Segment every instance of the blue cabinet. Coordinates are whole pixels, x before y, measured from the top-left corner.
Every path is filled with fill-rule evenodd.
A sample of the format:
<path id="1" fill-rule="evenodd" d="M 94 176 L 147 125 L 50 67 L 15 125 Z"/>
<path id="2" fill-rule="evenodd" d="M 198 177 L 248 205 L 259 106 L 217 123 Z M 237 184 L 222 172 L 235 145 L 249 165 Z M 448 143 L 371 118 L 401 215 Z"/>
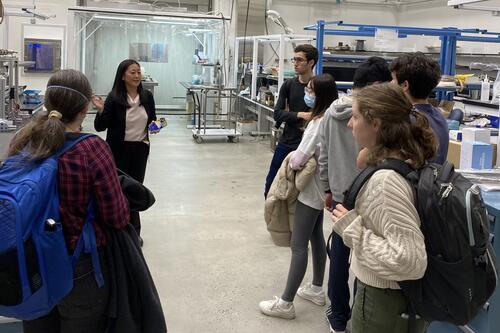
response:
<path id="1" fill-rule="evenodd" d="M 446 323 L 436 322 L 431 324 L 427 332 L 430 333 L 461 333 L 465 332 L 470 333 L 496 333 L 500 332 L 500 287 L 497 286 L 497 289 L 485 306 L 471 322 L 464 327 L 459 327 Z M 491 233 L 496 236 L 497 239 L 493 238 L 493 246 L 497 255 L 497 267 L 500 267 L 500 192 L 483 192 L 483 198 L 486 204 L 491 224 Z"/>

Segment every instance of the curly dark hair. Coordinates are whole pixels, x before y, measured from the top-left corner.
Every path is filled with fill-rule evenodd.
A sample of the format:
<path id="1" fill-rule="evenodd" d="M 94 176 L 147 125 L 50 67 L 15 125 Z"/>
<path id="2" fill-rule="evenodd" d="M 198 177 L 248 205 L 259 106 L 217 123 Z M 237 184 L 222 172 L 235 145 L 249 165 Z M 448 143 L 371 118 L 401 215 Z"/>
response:
<path id="1" fill-rule="evenodd" d="M 317 65 L 319 55 L 318 52 L 317 48 L 309 44 L 303 44 L 295 47 L 294 51 L 295 53 L 302 52 L 306 55 L 306 57 L 307 61 L 314 60 L 314 64 L 312 68 L 313 68 Z"/>
<path id="2" fill-rule="evenodd" d="M 416 53 L 403 55 L 395 59 L 390 66 L 390 71 L 395 74 L 398 84 L 402 84 L 406 81 L 408 82 L 410 95 L 414 98 L 423 99 L 428 98 L 433 89 L 437 86 L 441 78 L 441 71 L 438 62 L 420 52 L 416 52 Z"/>

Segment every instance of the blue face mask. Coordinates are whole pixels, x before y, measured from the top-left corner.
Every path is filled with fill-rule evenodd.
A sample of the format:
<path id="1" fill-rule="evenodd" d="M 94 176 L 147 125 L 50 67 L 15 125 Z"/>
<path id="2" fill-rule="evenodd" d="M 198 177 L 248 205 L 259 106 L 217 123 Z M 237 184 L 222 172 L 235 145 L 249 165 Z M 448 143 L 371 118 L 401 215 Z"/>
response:
<path id="1" fill-rule="evenodd" d="M 315 96 L 312 96 L 306 93 L 304 96 L 304 101 L 306 105 L 310 108 L 313 108 L 315 105 Z"/>

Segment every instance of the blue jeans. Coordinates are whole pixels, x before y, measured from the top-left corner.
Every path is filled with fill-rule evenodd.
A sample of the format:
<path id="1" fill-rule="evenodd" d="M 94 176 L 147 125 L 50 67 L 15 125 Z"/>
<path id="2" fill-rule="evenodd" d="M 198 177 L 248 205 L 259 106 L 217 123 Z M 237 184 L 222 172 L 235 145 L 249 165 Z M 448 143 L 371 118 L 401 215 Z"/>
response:
<path id="1" fill-rule="evenodd" d="M 296 147 L 291 148 L 284 145 L 280 143 L 278 143 L 272 160 L 268 174 L 266 178 L 265 189 L 264 195 L 266 199 L 272 183 L 281 165 L 288 154 L 296 149 Z"/>
<path id="2" fill-rule="evenodd" d="M 331 304 L 331 313 L 328 317 L 330 324 L 335 331 L 344 331 L 351 315 L 351 311 L 349 303 L 350 297 L 350 292 L 348 283 L 349 275 L 349 261 L 350 249 L 344 244 L 341 236 L 333 232 L 331 242 L 331 248 L 329 249 L 330 258 L 330 262 L 328 286 L 328 294 Z M 334 203 L 335 208 L 336 203 Z"/>

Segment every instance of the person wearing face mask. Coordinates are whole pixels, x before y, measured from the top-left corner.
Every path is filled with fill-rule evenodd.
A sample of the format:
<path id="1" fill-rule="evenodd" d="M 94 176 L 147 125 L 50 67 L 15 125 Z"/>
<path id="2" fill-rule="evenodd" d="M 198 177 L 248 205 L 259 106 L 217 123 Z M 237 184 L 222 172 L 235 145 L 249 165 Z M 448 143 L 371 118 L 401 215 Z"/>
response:
<path id="1" fill-rule="evenodd" d="M 293 301 L 296 294 L 305 299 L 321 306 L 326 304 L 324 292 L 322 288 L 326 261 L 326 247 L 323 232 L 323 192 L 320 184 L 319 173 L 317 172 L 300 193 L 296 205 L 291 243 L 292 257 L 286 286 L 282 296 L 268 301 L 264 301 L 259 304 L 260 310 L 266 315 L 288 319 L 292 319 L 296 316 Z M 336 84 L 332 76 L 327 73 L 313 78 L 305 89 L 304 102 L 312 108 L 311 118 L 308 122 L 301 142 L 297 149 L 292 154 L 288 166 L 294 170 L 301 170 L 311 158 L 318 159 L 321 147 L 320 143 L 319 130 L 324 113 L 327 109 L 338 96 Z M 308 253 L 308 246 L 309 240 L 311 244 L 313 261 L 313 280 L 299 289 L 307 269 Z"/>
<path id="2" fill-rule="evenodd" d="M 312 105 L 311 100 L 304 100 L 304 90 L 310 80 L 313 76 L 313 70 L 318 60 L 318 51 L 314 46 L 308 44 L 298 45 L 294 50 L 294 56 L 292 60 L 297 77 L 286 81 L 282 86 L 279 93 L 279 97 L 274 109 L 275 128 L 279 128 L 285 122 L 283 133 L 276 148 L 265 183 L 264 197 L 267 198 L 269 190 L 278 170 L 286 157 L 291 152 L 296 150 L 302 138 L 304 121 L 309 121 L 311 116 L 309 111 L 310 107 L 306 103 Z"/>
<path id="3" fill-rule="evenodd" d="M 95 131 L 102 131 L 107 130 L 106 140 L 111 148 L 117 167 L 122 171 L 141 183 L 144 181 L 147 161 L 149 155 L 150 147 L 148 132 L 148 125 L 156 119 L 155 103 L 152 93 L 143 88 L 140 64 L 134 60 L 129 59 L 121 62 L 118 67 L 112 90 L 104 102 L 98 97 L 94 97 L 92 101 L 97 110 L 97 114 L 94 123 Z M 139 212 L 131 212 L 130 222 L 140 236 L 141 226 Z"/>

